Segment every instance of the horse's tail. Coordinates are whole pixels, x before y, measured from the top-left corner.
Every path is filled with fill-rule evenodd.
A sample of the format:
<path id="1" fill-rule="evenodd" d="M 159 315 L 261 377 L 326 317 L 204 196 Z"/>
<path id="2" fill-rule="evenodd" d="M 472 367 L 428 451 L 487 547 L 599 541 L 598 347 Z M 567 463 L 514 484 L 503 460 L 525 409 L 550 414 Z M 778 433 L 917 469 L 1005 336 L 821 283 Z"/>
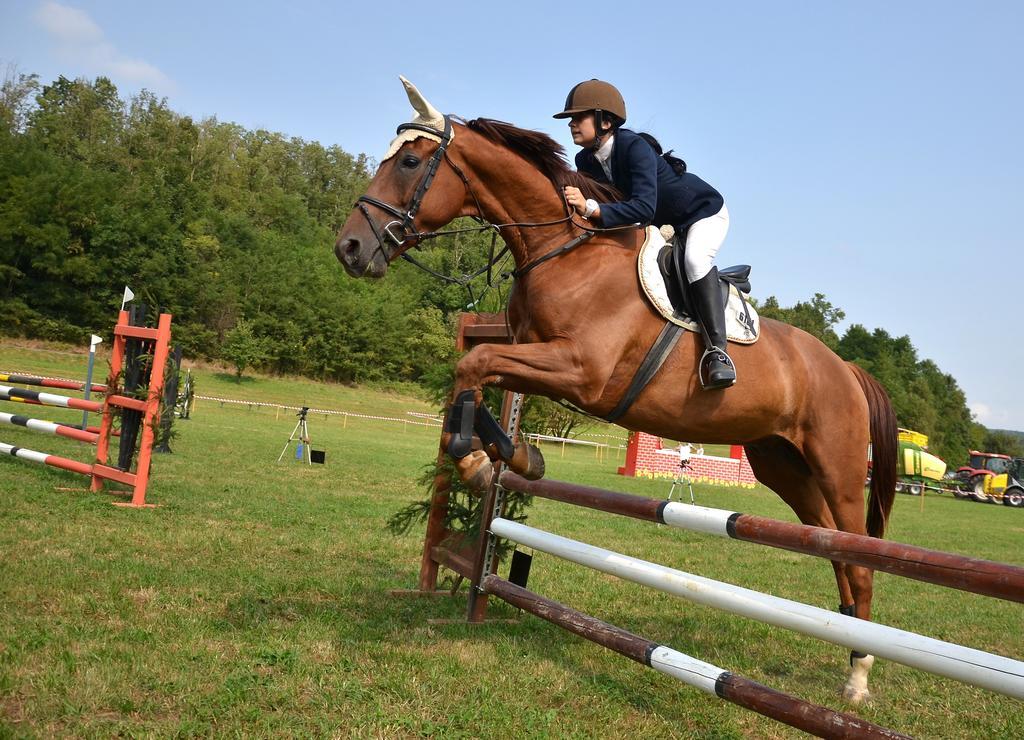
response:
<path id="1" fill-rule="evenodd" d="M 867 372 L 852 362 L 847 362 L 861 387 L 868 402 L 869 414 L 869 427 L 872 450 L 872 469 L 866 526 L 869 535 L 880 538 L 884 535 L 885 527 L 892 508 L 895 496 L 898 440 L 897 422 L 889 396 L 879 382 Z"/>

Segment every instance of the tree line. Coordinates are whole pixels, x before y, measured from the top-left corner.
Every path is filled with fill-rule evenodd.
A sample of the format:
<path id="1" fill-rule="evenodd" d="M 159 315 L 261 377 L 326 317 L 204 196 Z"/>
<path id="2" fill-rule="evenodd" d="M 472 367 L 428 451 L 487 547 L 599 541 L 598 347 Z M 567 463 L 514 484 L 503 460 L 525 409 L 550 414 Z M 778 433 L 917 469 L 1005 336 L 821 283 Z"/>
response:
<path id="1" fill-rule="evenodd" d="M 153 307 L 175 315 L 175 339 L 190 357 L 227 361 L 240 373 L 249 368 L 351 383 L 407 381 L 438 388 L 453 363 L 454 316 L 461 310 L 501 310 L 504 295 L 501 283 L 490 289 L 478 278 L 473 291 L 440 282 L 404 264 L 394 265 L 386 281 L 349 280 L 332 254 L 333 238 L 372 176 L 375 163 L 365 155 L 261 129 L 252 130 L 213 118 L 198 120 L 172 111 L 165 100 L 145 91 L 124 100 L 109 79 L 59 79 L 45 86 L 35 76 L 9 72 L 0 88 L 0 306 L 5 334 L 80 343 L 91 333 L 109 332 L 125 284 Z M 860 363 L 887 386 L 901 424 L 930 435 L 934 451 L 952 462 L 963 460 L 967 448 L 996 444 L 1022 454 L 1020 438 L 990 432 L 973 421 L 958 383 L 929 360 L 920 360 L 909 338 L 853 325 L 839 338 L 834 327 L 845 315 L 821 295 L 787 308 L 770 297 L 759 306 L 763 316 L 781 319 L 817 335 L 844 358 Z M 460 275 L 486 262 L 491 237 L 466 233 L 425 245 L 416 257 L 443 274 Z M 550 431 L 563 431 L 576 423 L 558 407 L 544 403 Z"/>
<path id="2" fill-rule="evenodd" d="M 348 280 L 331 252 L 334 235 L 371 177 L 372 163 L 367 157 L 262 129 L 252 130 L 211 118 L 199 121 L 173 112 L 164 101 L 145 91 L 123 101 L 110 80 L 58 80 L 43 87 L 33 75 L 9 76 L 0 90 L 0 300 L 5 333 L 76 342 L 92 332 L 102 334 L 113 325 L 123 286 L 129 284 L 143 301 L 175 316 L 175 339 L 191 357 L 237 360 L 244 366 L 348 382 L 391 379 L 416 380 L 431 368 L 435 350 L 450 343 L 445 318 L 461 298 L 403 269 L 393 279 L 377 282 Z"/>
<path id="3" fill-rule="evenodd" d="M 1024 440 L 1010 432 L 989 429 L 973 420 L 965 395 L 953 376 L 944 372 L 930 359 L 921 359 L 908 336 L 894 337 L 880 327 L 870 331 L 861 324 L 851 324 L 840 337 L 834 327 L 845 318 L 845 311 L 831 304 L 823 294 L 816 293 L 810 301 L 797 303 L 791 307 L 782 307 L 773 295 L 758 305 L 759 315 L 784 321 L 815 335 L 845 360 L 857 363 L 880 381 L 889 393 L 900 426 L 928 434 L 930 450 L 954 466 L 965 462 L 968 448 L 1024 456 Z"/>

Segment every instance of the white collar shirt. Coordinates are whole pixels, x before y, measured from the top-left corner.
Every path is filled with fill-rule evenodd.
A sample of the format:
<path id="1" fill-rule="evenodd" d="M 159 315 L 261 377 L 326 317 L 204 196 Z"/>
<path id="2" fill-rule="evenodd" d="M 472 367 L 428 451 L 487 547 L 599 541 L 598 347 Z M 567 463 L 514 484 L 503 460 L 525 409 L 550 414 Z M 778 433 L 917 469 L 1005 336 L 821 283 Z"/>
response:
<path id="1" fill-rule="evenodd" d="M 614 140 L 614 135 L 610 135 L 599 148 L 594 155 L 601 167 L 610 183 L 612 180 L 610 157 L 612 153 Z"/>

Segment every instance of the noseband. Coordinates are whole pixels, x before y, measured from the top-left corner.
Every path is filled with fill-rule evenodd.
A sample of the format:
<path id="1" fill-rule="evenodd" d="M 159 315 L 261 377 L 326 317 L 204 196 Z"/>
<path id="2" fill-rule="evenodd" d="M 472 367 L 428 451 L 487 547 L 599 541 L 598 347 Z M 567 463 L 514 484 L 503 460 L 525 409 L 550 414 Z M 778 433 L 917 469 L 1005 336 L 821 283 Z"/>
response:
<path id="1" fill-rule="evenodd" d="M 355 203 L 367 221 L 377 240 L 379 245 L 384 245 L 385 237 L 398 249 L 411 239 L 419 239 L 427 234 L 416 230 L 414 221 L 442 160 L 452 139 L 450 118 L 445 114 L 443 130 L 417 123 L 404 123 L 398 126 L 396 134 L 400 134 L 407 130 L 419 130 L 440 137 L 441 142 L 429 161 L 425 172 L 416 189 L 408 206 L 402 209 L 367 195 L 360 196 Z M 364 204 L 371 204 L 396 218 L 381 228 L 378 227 Z M 390 263 L 390 256 L 385 253 L 385 259 Z"/>

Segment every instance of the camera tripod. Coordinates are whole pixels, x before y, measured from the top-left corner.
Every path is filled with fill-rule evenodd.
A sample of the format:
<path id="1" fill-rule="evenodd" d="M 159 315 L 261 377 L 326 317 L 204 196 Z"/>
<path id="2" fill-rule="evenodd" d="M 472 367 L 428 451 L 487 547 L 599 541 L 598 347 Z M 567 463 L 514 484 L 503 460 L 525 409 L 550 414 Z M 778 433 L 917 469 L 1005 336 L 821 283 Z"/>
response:
<path id="1" fill-rule="evenodd" d="M 299 454 L 298 455 L 299 459 L 305 459 L 308 465 L 312 465 L 310 441 L 307 420 L 308 407 L 302 407 L 300 411 L 297 415 L 299 418 L 295 427 L 278 458 L 278 462 L 281 462 L 290 445 L 293 441 L 297 442 Z"/>
<path id="2" fill-rule="evenodd" d="M 691 480 L 688 474 L 688 470 L 690 463 L 690 459 L 685 459 L 680 461 L 679 469 L 672 483 L 668 496 L 668 500 L 672 500 L 674 492 L 677 486 L 686 486 L 689 492 L 691 503 L 695 505 L 694 493 Z"/>

